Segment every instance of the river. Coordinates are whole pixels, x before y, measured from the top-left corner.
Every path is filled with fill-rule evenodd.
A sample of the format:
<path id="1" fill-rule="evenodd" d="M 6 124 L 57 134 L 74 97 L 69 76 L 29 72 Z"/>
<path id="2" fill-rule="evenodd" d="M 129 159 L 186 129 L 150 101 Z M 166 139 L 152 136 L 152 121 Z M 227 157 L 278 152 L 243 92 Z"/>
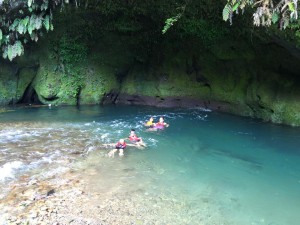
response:
<path id="1" fill-rule="evenodd" d="M 51 181 L 57 188 L 69 173 L 84 183 L 84 193 L 100 193 L 102 203 L 115 202 L 120 209 L 115 211 L 116 217 L 114 221 L 119 224 L 149 224 L 254 224 L 291 225 L 300 223 L 299 209 L 300 205 L 300 129 L 267 123 L 257 120 L 208 111 L 200 108 L 188 109 L 175 109 L 129 106 L 99 106 L 65 107 L 16 107 L 0 113 L 0 202 L 0 215 L 4 215 L 0 221 L 4 224 L 8 224 L 8 219 L 26 208 L 11 210 L 24 199 L 22 185 L 27 187 L 42 181 Z M 115 143 L 121 138 L 127 137 L 131 128 L 136 130 L 137 135 L 142 137 L 147 146 L 144 150 L 128 146 L 123 157 L 108 158 L 107 153 L 111 149 L 103 144 Z M 142 125 L 153 115 L 156 122 L 162 115 L 170 127 L 157 131 L 149 131 Z M 96 203 L 91 197 L 89 205 L 97 204 L 102 210 L 100 200 Z M 125 207 L 129 215 L 119 214 Z"/>

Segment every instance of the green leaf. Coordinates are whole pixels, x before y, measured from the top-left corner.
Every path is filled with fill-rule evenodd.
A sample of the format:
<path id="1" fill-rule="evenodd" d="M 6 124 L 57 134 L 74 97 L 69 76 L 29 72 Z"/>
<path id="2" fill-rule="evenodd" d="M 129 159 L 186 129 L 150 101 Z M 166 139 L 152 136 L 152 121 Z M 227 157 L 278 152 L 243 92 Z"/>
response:
<path id="1" fill-rule="evenodd" d="M 36 23 L 35 25 L 36 19 L 36 15 L 34 14 L 32 15 L 31 16 L 29 20 L 28 28 L 28 32 L 31 36 L 32 32 L 32 31 L 36 29 Z"/>
<path id="2" fill-rule="evenodd" d="M 27 26 L 29 21 L 29 17 L 28 16 L 22 20 L 23 25 L 26 26 Z"/>
<path id="3" fill-rule="evenodd" d="M 295 11 L 295 7 L 293 3 L 294 2 L 289 2 L 288 5 L 290 11 L 294 12 Z"/>
<path id="4" fill-rule="evenodd" d="M 18 19 L 15 19 L 13 23 L 9 26 L 9 30 L 11 31 L 15 31 L 17 26 L 18 26 L 20 19 L 16 18 Z"/>
<path id="5" fill-rule="evenodd" d="M 278 22 L 279 18 L 279 14 L 275 12 L 272 14 L 272 23 L 274 24 Z"/>
<path id="6" fill-rule="evenodd" d="M 32 31 L 32 27 L 30 25 L 28 28 L 28 32 L 31 36 L 33 29 Z"/>
<path id="7" fill-rule="evenodd" d="M 34 24 L 36 30 L 37 30 L 41 29 L 42 25 L 42 17 L 41 16 L 37 16 L 35 19 Z"/>
<path id="8" fill-rule="evenodd" d="M 30 34 L 31 40 L 36 41 L 38 40 L 38 36 L 37 36 L 36 32 L 33 32 Z"/>
<path id="9" fill-rule="evenodd" d="M 21 23 L 19 23 L 19 24 L 16 30 L 17 30 L 17 32 L 21 34 L 25 33 L 25 29 L 23 28 L 25 28 L 23 24 Z"/>
<path id="10" fill-rule="evenodd" d="M 232 8 L 232 11 L 236 11 L 240 4 L 240 2 L 236 3 Z"/>
<path id="11" fill-rule="evenodd" d="M 41 6 L 41 10 L 44 11 L 46 11 L 48 8 L 48 3 L 49 5 L 48 0 L 44 0 L 44 2 Z"/>
<path id="12" fill-rule="evenodd" d="M 13 57 L 14 59 L 13 54 L 13 49 L 11 45 L 8 45 L 7 50 L 7 55 L 9 60 L 12 61 Z"/>
<path id="13" fill-rule="evenodd" d="M 3 51 L 3 54 L 2 55 L 5 60 L 7 57 L 7 47 L 5 47 Z"/>
<path id="14" fill-rule="evenodd" d="M 181 18 L 182 14 L 180 13 L 178 14 L 174 17 L 169 18 L 165 21 L 165 25 L 162 31 L 163 34 L 165 34 L 170 27 Z"/>
<path id="15" fill-rule="evenodd" d="M 286 29 L 289 24 L 289 17 L 287 16 L 283 18 L 282 19 L 280 29 Z"/>
<path id="16" fill-rule="evenodd" d="M 24 48 L 21 42 L 22 41 L 16 41 L 14 45 L 13 46 L 13 51 L 14 57 L 19 56 L 21 56 L 24 52 Z"/>
<path id="17" fill-rule="evenodd" d="M 29 19 L 27 16 L 26 18 L 25 18 L 21 20 L 20 21 L 16 29 L 18 33 L 23 34 L 25 34 L 27 30 L 27 26 Z"/>
<path id="18" fill-rule="evenodd" d="M 226 4 L 223 10 L 222 16 L 223 14 L 223 20 L 226 21 L 228 20 L 230 15 L 232 11 L 232 9 L 230 5 L 228 4 Z"/>
<path id="19" fill-rule="evenodd" d="M 49 15 L 47 15 L 44 20 L 43 23 L 43 24 L 47 31 L 49 31 L 50 27 L 50 19 Z"/>
<path id="20" fill-rule="evenodd" d="M 2 42 L 6 44 L 9 42 L 9 35 L 6 35 L 2 37 Z"/>
<path id="21" fill-rule="evenodd" d="M 28 0 L 28 7 L 31 7 L 33 0 Z"/>

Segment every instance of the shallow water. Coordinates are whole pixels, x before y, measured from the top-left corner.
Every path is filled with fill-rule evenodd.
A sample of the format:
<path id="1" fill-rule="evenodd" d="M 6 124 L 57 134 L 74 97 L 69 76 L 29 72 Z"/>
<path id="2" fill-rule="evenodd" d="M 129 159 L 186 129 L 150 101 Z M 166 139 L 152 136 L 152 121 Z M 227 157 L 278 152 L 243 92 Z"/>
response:
<path id="1" fill-rule="evenodd" d="M 11 183 L 21 183 L 25 179 L 46 179 L 59 175 L 71 168 L 89 184 L 86 191 L 126 196 L 136 203 L 142 204 L 149 209 L 159 208 L 151 219 L 154 220 L 164 218 L 160 224 L 164 224 L 173 220 L 173 224 L 288 224 L 300 224 L 299 208 L 300 204 L 300 129 L 263 123 L 259 121 L 196 109 L 162 109 L 145 107 L 108 106 L 102 107 L 64 107 L 18 108 L 0 115 L 0 197 L 3 201 L 11 190 Z M 105 143 L 113 143 L 122 138 L 127 137 L 131 128 L 135 128 L 138 135 L 142 137 L 148 146 L 144 151 L 128 146 L 123 157 L 108 158 L 104 155 L 110 150 L 102 146 Z M 165 121 L 171 125 L 164 130 L 156 132 L 148 132 L 142 125 L 153 114 L 156 122 L 160 116 L 164 116 Z"/>

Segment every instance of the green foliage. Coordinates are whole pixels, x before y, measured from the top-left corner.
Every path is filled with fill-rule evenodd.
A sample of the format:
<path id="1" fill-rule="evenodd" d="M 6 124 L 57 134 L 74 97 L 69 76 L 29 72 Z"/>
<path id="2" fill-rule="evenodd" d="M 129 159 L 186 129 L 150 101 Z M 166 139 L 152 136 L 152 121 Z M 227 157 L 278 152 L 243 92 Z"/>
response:
<path id="1" fill-rule="evenodd" d="M 31 7 L 33 0 L 28 0 L 28 7 Z"/>
<path id="2" fill-rule="evenodd" d="M 27 27 L 29 35 L 31 35 L 34 30 L 40 30 L 42 27 L 42 15 L 38 15 L 32 14 L 29 20 L 29 22 L 28 27 Z"/>
<path id="3" fill-rule="evenodd" d="M 22 43 L 20 41 L 16 41 L 13 45 L 8 45 L 4 48 L 3 57 L 4 58 L 8 58 L 10 61 L 17 56 L 19 56 L 23 54 L 24 53 L 24 49 Z"/>
<path id="4" fill-rule="evenodd" d="M 276 12 L 272 14 L 272 23 L 274 24 L 278 22 L 279 20 L 279 14 Z"/>
<path id="5" fill-rule="evenodd" d="M 43 23 L 44 26 L 47 31 L 49 31 L 50 27 L 50 19 L 49 15 L 47 15 L 44 20 Z"/>
<path id="6" fill-rule="evenodd" d="M 223 20 L 226 21 L 230 18 L 231 15 L 233 10 L 230 4 L 226 4 L 223 10 L 222 17 L 223 15 Z"/>
<path id="7" fill-rule="evenodd" d="M 63 79 L 63 84 L 66 88 L 66 94 L 71 97 L 76 97 L 79 91 L 83 84 L 83 74 L 84 69 L 82 65 L 86 64 L 87 57 L 87 53 L 88 49 L 85 43 L 70 36 L 70 33 L 66 33 L 62 36 L 57 38 L 52 41 L 52 49 L 53 49 L 52 53 L 51 58 L 57 62 L 57 67 L 55 70 L 60 72 L 62 81 Z"/>
<path id="8" fill-rule="evenodd" d="M 2 0 L 0 10 L 0 50 L 3 55 L 7 55 L 4 51 L 8 52 L 8 46 L 13 46 L 18 40 L 23 46 L 29 41 L 38 41 L 45 31 L 53 30 L 53 14 L 57 11 L 57 7 L 66 12 L 71 20 L 76 13 L 86 10 L 87 14 L 91 12 L 90 20 L 95 20 L 100 21 L 99 26 L 106 30 L 127 33 L 136 33 L 140 32 L 151 33 L 161 32 L 164 34 L 172 27 L 176 24 L 179 27 L 171 30 L 180 30 L 185 33 L 179 35 L 194 34 L 208 43 L 216 39 L 225 29 L 221 28 L 220 33 L 207 24 L 216 23 L 219 30 L 220 29 L 219 22 L 222 18 L 232 24 L 233 13 L 237 14 L 248 7 L 253 13 L 253 23 L 257 26 L 269 26 L 272 24 L 279 24 L 279 27 L 283 29 L 289 27 L 298 20 L 298 1 L 289 0 L 277 1 L 263 0 L 227 0 L 225 7 L 224 0 L 211 1 L 205 0 L 172 0 L 168 1 L 158 0 L 137 1 L 111 0 L 78 0 L 74 1 L 64 0 L 22 0 L 18 1 L 12 0 Z M 82 33 L 86 31 L 87 35 L 81 35 L 86 38 L 93 35 L 100 35 L 95 32 L 94 22 L 85 23 L 86 27 L 81 26 L 77 33 Z M 79 25 L 83 21 L 76 21 Z M 78 34 L 75 38 L 80 38 Z"/>
<path id="9" fill-rule="evenodd" d="M 287 5 L 288 3 L 289 10 L 293 12 L 294 10 L 295 12 L 295 7 L 294 2 L 288 2 Z"/>
<path id="10" fill-rule="evenodd" d="M 122 32 L 122 33 L 137 32 L 141 30 L 143 28 L 140 23 L 136 21 L 129 18 L 123 17 L 120 18 L 113 21 L 108 21 L 106 29 L 108 30 Z"/>
<path id="11" fill-rule="evenodd" d="M 225 27 L 219 24 L 209 21 L 201 19 L 196 20 L 191 18 L 183 18 L 178 24 L 178 33 L 185 36 L 190 37 L 196 37 L 200 39 L 201 40 L 204 47 L 208 48 L 212 45 L 216 43 L 222 38 L 229 33 L 228 29 Z"/>
<path id="12" fill-rule="evenodd" d="M 298 1 L 292 0 L 270 1 L 272 0 L 227 0 L 227 4 L 225 6 L 223 10 L 223 20 L 226 21 L 230 20 L 230 23 L 232 23 L 232 13 L 239 9 L 244 10 L 247 5 L 254 10 L 253 15 L 253 24 L 256 26 L 269 26 L 273 23 L 279 23 L 280 30 L 287 28 L 290 23 L 298 19 Z"/>
<path id="13" fill-rule="evenodd" d="M 10 0 L 5 0 L 1 1 L 0 14 L 0 28 L 1 32 L 0 45 L 0 50 L 3 56 L 5 56 L 10 60 L 18 56 L 24 52 L 24 45 L 30 40 L 37 41 L 43 32 L 43 26 L 47 31 L 53 29 L 52 18 L 51 14 L 55 7 L 59 5 L 63 0 L 43 0 L 39 1 L 29 0 L 22 0 L 18 1 Z"/>
<path id="14" fill-rule="evenodd" d="M 233 5 L 232 10 L 232 11 L 236 11 L 240 5 L 240 2 L 237 2 Z"/>
<path id="15" fill-rule="evenodd" d="M 180 13 L 178 14 L 174 17 L 169 18 L 165 21 L 165 25 L 162 31 L 163 34 L 165 34 L 171 26 L 181 18 L 182 14 Z"/>
<path id="16" fill-rule="evenodd" d="M 67 34 L 63 36 L 62 36 L 58 43 L 57 50 L 58 48 L 58 55 L 60 62 L 61 62 L 66 65 L 75 65 L 80 62 L 85 61 L 87 57 L 87 49 L 86 44 L 75 40 L 71 37 L 70 38 Z"/>

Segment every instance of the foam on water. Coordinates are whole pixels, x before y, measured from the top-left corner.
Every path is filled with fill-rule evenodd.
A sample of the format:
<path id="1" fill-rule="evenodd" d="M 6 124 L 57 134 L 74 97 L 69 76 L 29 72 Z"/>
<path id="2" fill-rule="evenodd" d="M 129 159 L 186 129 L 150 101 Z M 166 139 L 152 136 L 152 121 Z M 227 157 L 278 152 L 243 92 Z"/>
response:
<path id="1" fill-rule="evenodd" d="M 18 170 L 19 169 L 21 169 L 23 165 L 23 163 L 19 161 L 12 161 L 14 162 L 9 162 L 4 164 L 4 165 L 0 167 L 0 181 L 4 181 L 9 178 L 13 178 Z"/>

